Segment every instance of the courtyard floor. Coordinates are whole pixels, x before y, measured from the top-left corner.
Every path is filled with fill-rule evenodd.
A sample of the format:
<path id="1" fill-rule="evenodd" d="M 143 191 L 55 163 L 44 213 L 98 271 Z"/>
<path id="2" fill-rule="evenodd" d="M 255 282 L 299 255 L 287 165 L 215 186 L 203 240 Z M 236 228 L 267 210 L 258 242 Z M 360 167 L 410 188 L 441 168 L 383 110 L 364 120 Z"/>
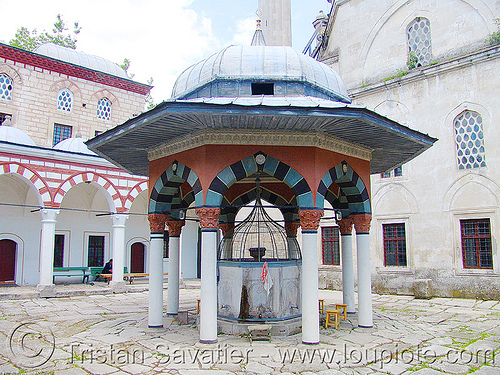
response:
<path id="1" fill-rule="evenodd" d="M 348 320 L 341 320 L 340 329 L 321 327 L 321 343 L 317 345 L 302 345 L 300 334 L 288 337 L 272 337 L 271 341 L 250 341 L 246 336 L 219 335 L 218 344 L 199 344 L 196 322 L 196 302 L 200 295 L 199 280 L 184 281 L 180 293 L 180 309 L 190 311 L 188 324 L 181 325 L 172 317 L 165 317 L 163 329 L 151 329 L 147 327 L 147 308 L 148 304 L 147 281 L 130 285 L 127 293 L 113 294 L 103 282 L 90 285 L 57 285 L 58 297 L 49 299 L 39 298 L 33 287 L 0 287 L 0 374 L 34 373 L 45 374 L 157 374 L 162 373 L 187 375 L 204 374 L 223 375 L 248 373 L 257 374 L 299 373 L 304 374 L 403 374 L 421 375 L 473 373 L 479 375 L 500 374 L 500 302 L 496 301 L 438 298 L 419 300 L 409 296 L 373 295 L 374 329 L 357 328 L 357 314 L 348 315 Z M 320 290 L 320 298 L 325 299 L 325 307 L 343 300 L 341 292 Z"/>

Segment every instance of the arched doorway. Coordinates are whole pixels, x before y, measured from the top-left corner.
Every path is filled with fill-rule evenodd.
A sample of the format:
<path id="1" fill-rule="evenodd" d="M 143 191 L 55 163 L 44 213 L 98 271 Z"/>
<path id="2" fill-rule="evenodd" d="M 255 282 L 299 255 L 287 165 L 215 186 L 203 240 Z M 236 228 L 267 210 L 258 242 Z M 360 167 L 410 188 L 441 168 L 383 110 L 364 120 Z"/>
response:
<path id="1" fill-rule="evenodd" d="M 144 262 L 145 248 L 144 244 L 139 242 L 136 242 L 132 244 L 131 249 L 131 268 L 130 272 L 133 273 L 144 273 L 145 271 Z"/>
<path id="2" fill-rule="evenodd" d="M 5 282 L 10 283 L 15 281 L 16 254 L 16 250 L 17 246 L 16 242 L 11 240 L 5 239 L 0 241 L 0 282 Z"/>

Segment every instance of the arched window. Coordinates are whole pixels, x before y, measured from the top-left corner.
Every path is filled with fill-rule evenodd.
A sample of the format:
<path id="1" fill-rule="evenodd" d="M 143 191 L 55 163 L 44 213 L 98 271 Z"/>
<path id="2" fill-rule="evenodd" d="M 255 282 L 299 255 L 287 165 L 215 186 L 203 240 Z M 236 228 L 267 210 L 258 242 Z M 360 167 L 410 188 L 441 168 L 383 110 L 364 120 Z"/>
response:
<path id="1" fill-rule="evenodd" d="M 431 42 L 430 21 L 425 18 L 418 17 L 409 24 L 407 34 L 409 54 L 408 65 L 410 68 L 424 66 L 430 64 L 432 55 Z"/>
<path id="2" fill-rule="evenodd" d="M 0 99 L 2 99 L 11 100 L 11 96 L 13 87 L 13 83 L 11 78 L 8 75 L 4 74 L 0 74 Z"/>
<path id="3" fill-rule="evenodd" d="M 459 169 L 469 169 L 482 167 L 486 167 L 485 158 L 484 140 L 483 129 L 483 123 L 481 115 L 476 112 L 466 110 L 457 116 L 454 121 L 455 136 L 457 155 L 457 160 Z"/>
<path id="4" fill-rule="evenodd" d="M 72 108 L 73 100 L 74 97 L 72 92 L 68 89 L 64 88 L 59 91 L 58 95 L 57 104 L 57 108 L 60 110 L 71 112 Z"/>
<path id="5" fill-rule="evenodd" d="M 99 119 L 110 120 L 111 114 L 111 104 L 110 100 L 106 98 L 103 98 L 98 101 L 97 112 L 97 116 Z"/>

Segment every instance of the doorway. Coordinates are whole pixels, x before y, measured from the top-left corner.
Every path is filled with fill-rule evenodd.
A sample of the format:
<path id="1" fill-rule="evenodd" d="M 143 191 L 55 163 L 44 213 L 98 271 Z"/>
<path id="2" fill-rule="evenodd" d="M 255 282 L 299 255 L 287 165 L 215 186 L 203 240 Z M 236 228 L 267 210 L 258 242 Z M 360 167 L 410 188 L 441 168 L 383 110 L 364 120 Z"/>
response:
<path id="1" fill-rule="evenodd" d="M 0 241 L 0 282 L 7 283 L 14 283 L 15 281 L 16 254 L 17 244 L 11 240 L 5 239 Z"/>
<path id="2" fill-rule="evenodd" d="M 144 273 L 145 271 L 144 263 L 145 253 L 145 247 L 143 243 L 137 242 L 131 245 L 131 268 L 130 272 L 133 273 Z"/>

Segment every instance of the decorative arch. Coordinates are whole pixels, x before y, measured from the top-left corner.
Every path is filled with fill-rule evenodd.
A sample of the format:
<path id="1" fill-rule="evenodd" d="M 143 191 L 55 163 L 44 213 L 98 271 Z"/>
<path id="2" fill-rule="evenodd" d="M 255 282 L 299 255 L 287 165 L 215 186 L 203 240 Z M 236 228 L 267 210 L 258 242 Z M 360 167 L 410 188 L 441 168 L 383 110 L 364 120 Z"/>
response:
<path id="1" fill-rule="evenodd" d="M 127 211 L 131 208 L 132 204 L 137 196 L 142 192 L 148 189 L 148 181 L 144 181 L 137 184 L 132 188 L 127 196 L 124 201 L 124 207 Z"/>
<path id="2" fill-rule="evenodd" d="M 171 214 L 173 209 L 186 208 L 194 201 L 198 207 L 203 205 L 203 193 L 200 180 L 194 171 L 178 161 L 174 161 L 158 179 L 151 190 L 149 202 L 149 213 L 167 213 Z"/>
<path id="3" fill-rule="evenodd" d="M 205 205 L 210 206 L 220 206 L 224 196 L 229 187 L 236 182 L 255 175 L 259 171 L 255 159 L 256 155 L 265 155 L 265 161 L 262 167 L 263 172 L 285 183 L 293 192 L 297 198 L 297 205 L 302 209 L 314 207 L 312 192 L 307 182 L 301 174 L 286 164 L 262 152 L 258 152 L 223 169 L 213 180 L 207 193 Z"/>
<path id="4" fill-rule="evenodd" d="M 0 73 L 2 73 L 6 74 L 13 80 L 14 84 L 14 85 L 18 85 L 20 86 L 23 84 L 22 77 L 17 70 L 10 66 L 6 64 L 0 64 Z"/>
<path id="5" fill-rule="evenodd" d="M 91 98 L 91 102 L 97 104 L 98 99 L 106 98 L 110 101 L 112 105 L 119 105 L 119 101 L 116 95 L 114 95 L 111 91 L 107 89 L 103 89 L 92 94 Z"/>
<path id="6" fill-rule="evenodd" d="M 489 190 L 496 199 L 498 206 L 500 195 L 500 186 L 494 180 L 482 175 L 475 173 L 471 172 L 455 180 L 450 186 L 445 193 L 443 198 L 442 211 L 452 211 L 453 207 L 452 207 L 454 199 L 457 195 L 463 188 L 470 183 L 476 183 Z"/>
<path id="7" fill-rule="evenodd" d="M 51 87 L 50 86 L 50 91 L 56 94 L 56 96 L 60 89 L 69 89 L 74 95 L 76 99 L 77 95 L 80 99 L 81 97 L 81 90 L 75 83 L 68 79 L 64 79 L 53 83 Z"/>
<path id="8" fill-rule="evenodd" d="M 323 209 L 325 199 L 331 203 L 334 208 L 339 208 L 342 212 L 343 217 L 347 217 L 351 214 L 371 214 L 371 206 L 368 191 L 362 179 L 349 165 L 345 160 L 326 172 L 319 185 L 316 203 L 317 209 Z"/>
<path id="9" fill-rule="evenodd" d="M 109 206 L 111 212 L 118 212 L 122 211 L 122 197 L 113 183 L 106 178 L 93 172 L 81 172 L 71 176 L 59 185 L 54 195 L 54 206 L 59 207 L 66 193 L 75 185 L 86 182 L 89 183 L 94 183 L 104 194 Z"/>
<path id="10" fill-rule="evenodd" d="M 28 168 L 24 165 L 17 163 L 13 162 L 9 162 L 0 164 L 0 175 L 12 173 L 20 176 L 34 187 L 37 192 L 36 197 L 40 206 L 51 206 L 52 198 L 48 186 L 42 178 L 38 173 Z"/>
<path id="11" fill-rule="evenodd" d="M 418 202 L 414 195 L 402 184 L 396 183 L 391 183 L 382 187 L 373 195 L 372 199 L 372 203 L 374 208 L 374 212 L 378 213 L 377 207 L 380 201 L 388 194 L 395 192 L 401 195 L 401 196 L 408 204 L 412 213 L 419 213 L 419 207 Z"/>

